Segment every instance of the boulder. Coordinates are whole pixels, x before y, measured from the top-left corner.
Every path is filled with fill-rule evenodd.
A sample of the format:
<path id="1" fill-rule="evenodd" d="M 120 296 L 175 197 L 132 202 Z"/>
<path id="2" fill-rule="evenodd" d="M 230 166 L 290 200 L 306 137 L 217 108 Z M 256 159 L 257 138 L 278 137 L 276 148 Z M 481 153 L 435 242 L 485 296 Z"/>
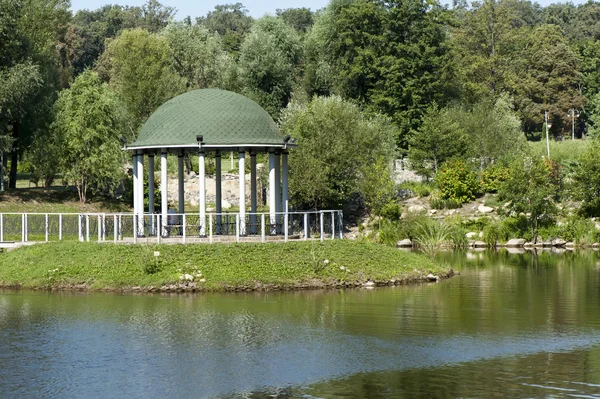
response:
<path id="1" fill-rule="evenodd" d="M 565 246 L 567 242 L 564 240 L 560 238 L 556 238 L 551 241 L 553 247 L 561 247 Z"/>
<path id="2" fill-rule="evenodd" d="M 222 200 L 222 209 L 230 209 L 232 206 L 230 202 L 226 200 Z"/>
<path id="3" fill-rule="evenodd" d="M 439 279 L 439 277 L 434 275 L 430 273 L 426 276 L 426 278 L 427 280 L 432 281 L 438 281 Z"/>
<path id="4" fill-rule="evenodd" d="M 364 287 L 371 288 L 375 286 L 376 284 L 372 281 L 368 281 L 363 284 Z"/>
<path id="5" fill-rule="evenodd" d="M 511 239 L 504 245 L 507 247 L 514 247 L 512 248 L 518 247 L 522 247 L 525 245 L 526 241 L 525 239 Z"/>
<path id="6" fill-rule="evenodd" d="M 473 247 L 478 248 L 484 248 L 488 245 L 485 242 L 481 241 L 476 241 L 473 243 Z"/>
<path id="7" fill-rule="evenodd" d="M 576 246 L 574 242 L 567 242 L 565 245 L 566 248 L 575 248 Z"/>
<path id="8" fill-rule="evenodd" d="M 493 212 L 494 210 L 494 208 L 483 205 L 481 205 L 478 207 L 478 211 L 481 213 L 485 213 L 484 214 Z"/>
<path id="9" fill-rule="evenodd" d="M 465 234 L 466 238 L 471 239 L 476 237 L 479 235 L 475 232 L 469 232 Z"/>
<path id="10" fill-rule="evenodd" d="M 416 205 L 412 205 L 408 208 L 408 212 L 413 213 L 421 213 L 426 211 L 425 207 L 421 206 L 423 205 L 418 205 L 414 204 Z"/>
<path id="11" fill-rule="evenodd" d="M 523 245 L 523 247 L 530 248 L 534 246 L 535 245 L 531 242 L 525 242 Z"/>
<path id="12" fill-rule="evenodd" d="M 543 247 L 552 247 L 553 245 L 553 241 L 544 241 L 542 244 Z"/>
<path id="13" fill-rule="evenodd" d="M 412 247 L 412 241 L 409 239 L 404 239 L 402 240 L 401 240 L 396 243 L 396 247 Z"/>

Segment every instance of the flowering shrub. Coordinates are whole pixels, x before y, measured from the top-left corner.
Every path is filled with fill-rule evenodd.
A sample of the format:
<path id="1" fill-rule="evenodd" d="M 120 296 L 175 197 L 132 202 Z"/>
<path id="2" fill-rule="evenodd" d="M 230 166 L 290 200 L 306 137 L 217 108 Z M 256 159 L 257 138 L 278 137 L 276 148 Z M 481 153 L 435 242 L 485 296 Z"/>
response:
<path id="1" fill-rule="evenodd" d="M 454 201 L 461 204 L 473 200 L 480 188 L 475 172 L 468 167 L 464 161 L 460 160 L 446 162 L 441 169 L 437 173 L 435 178 L 439 186 L 442 199 Z"/>

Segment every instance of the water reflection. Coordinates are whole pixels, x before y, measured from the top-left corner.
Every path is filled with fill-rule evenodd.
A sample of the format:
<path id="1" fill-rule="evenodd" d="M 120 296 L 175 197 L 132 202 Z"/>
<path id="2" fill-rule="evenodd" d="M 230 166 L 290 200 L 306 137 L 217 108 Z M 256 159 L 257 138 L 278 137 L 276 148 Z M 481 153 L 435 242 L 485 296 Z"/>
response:
<path id="1" fill-rule="evenodd" d="M 0 397 L 160 397 L 176 395 L 180 397 L 307 397 L 373 397 L 412 396 L 438 392 L 435 396 L 485 396 L 484 392 L 497 392 L 504 396 L 530 396 L 598 394 L 600 358 L 599 256 L 594 252 L 553 254 L 510 254 L 504 252 L 444 253 L 439 256 L 462 275 L 440 283 L 371 290 L 325 291 L 190 295 L 128 295 L 0 291 Z"/>

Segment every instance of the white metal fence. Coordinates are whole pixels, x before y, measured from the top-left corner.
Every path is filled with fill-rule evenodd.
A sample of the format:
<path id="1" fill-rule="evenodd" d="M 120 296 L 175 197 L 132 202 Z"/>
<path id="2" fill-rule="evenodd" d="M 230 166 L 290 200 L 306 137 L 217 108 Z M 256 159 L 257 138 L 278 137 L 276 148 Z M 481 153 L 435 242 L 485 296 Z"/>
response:
<path id="1" fill-rule="evenodd" d="M 109 241 L 118 242 L 190 242 L 239 241 L 251 240 L 255 241 L 305 239 L 343 239 L 343 213 L 337 210 L 279 213 L 273 215 L 266 213 L 248 213 L 243 219 L 239 213 L 207 213 L 205 219 L 196 214 L 169 214 L 165 219 L 158 214 L 135 215 L 131 213 L 110 214 L 106 213 L 0 213 L 0 242 L 14 241 L 29 242 L 72 240 L 105 242 Z"/>

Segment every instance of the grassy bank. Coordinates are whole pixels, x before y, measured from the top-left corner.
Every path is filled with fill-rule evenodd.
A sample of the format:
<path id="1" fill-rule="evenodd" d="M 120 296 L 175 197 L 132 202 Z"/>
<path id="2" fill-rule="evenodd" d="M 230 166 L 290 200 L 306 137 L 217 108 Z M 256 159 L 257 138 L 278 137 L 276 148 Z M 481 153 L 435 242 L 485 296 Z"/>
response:
<path id="1" fill-rule="evenodd" d="M 181 245 L 160 245 L 154 246 L 101 244 L 70 242 L 39 244 L 0 255 L 0 285 L 27 288 L 123 289 L 146 290 L 179 290 L 183 289 L 214 290 L 312 288 L 342 285 L 359 285 L 368 281 L 387 284 L 393 279 L 399 283 L 421 279 L 429 273 L 443 276 L 448 273 L 448 269 L 434 263 L 422 255 L 403 252 L 378 244 L 340 240 L 321 243 L 317 242 L 303 242 L 256 244 Z M 181 277 L 187 274 L 194 277 L 194 281 L 182 282 Z"/>

